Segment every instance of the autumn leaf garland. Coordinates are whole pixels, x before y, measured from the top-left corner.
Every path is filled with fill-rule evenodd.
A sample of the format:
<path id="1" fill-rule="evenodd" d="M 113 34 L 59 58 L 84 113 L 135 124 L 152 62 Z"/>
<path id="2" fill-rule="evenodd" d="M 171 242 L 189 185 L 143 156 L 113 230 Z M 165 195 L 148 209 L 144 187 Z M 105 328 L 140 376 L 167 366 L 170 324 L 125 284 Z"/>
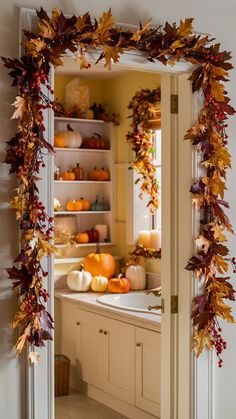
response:
<path id="1" fill-rule="evenodd" d="M 167 23 L 163 26 L 153 26 L 150 21 L 135 32 L 116 26 L 110 9 L 97 19 L 92 20 L 88 12 L 82 16 L 66 18 L 60 10 L 54 9 L 50 18 L 42 8 L 37 12 L 38 28 L 36 32 L 24 31 L 25 39 L 25 53 L 19 59 L 1 58 L 12 79 L 12 84 L 18 88 L 13 118 L 18 118 L 18 129 L 14 137 L 8 141 L 6 162 L 10 167 L 10 173 L 16 174 L 20 183 L 11 200 L 11 207 L 15 210 L 22 234 L 22 248 L 12 267 L 7 270 L 19 297 L 19 307 L 14 319 L 13 327 L 20 327 L 21 332 L 15 347 L 19 354 L 28 343 L 32 350 L 30 357 L 31 362 L 38 362 L 38 356 L 33 347 L 42 347 L 51 336 L 53 321 L 46 309 L 46 303 L 49 297 L 43 286 L 43 280 L 47 275 L 42 266 L 42 257 L 49 256 L 54 249 L 51 243 L 53 232 L 52 220 L 45 212 L 44 206 L 40 199 L 37 185 L 40 168 L 44 167 L 43 150 L 54 151 L 44 137 L 44 109 L 56 107 L 50 98 L 52 91 L 48 84 L 50 65 L 56 67 L 62 64 L 62 58 L 67 50 L 80 57 L 80 67 L 89 69 L 90 65 L 86 58 L 85 51 L 92 48 L 101 50 L 98 61 L 104 60 L 106 68 L 110 68 L 112 62 L 118 62 L 121 54 L 131 50 L 139 50 L 151 61 L 159 61 L 166 65 L 172 65 L 183 59 L 197 66 L 190 76 L 193 92 L 201 90 L 205 99 L 197 121 L 187 133 L 185 138 L 190 140 L 202 157 L 201 164 L 204 171 L 203 176 L 193 182 L 191 190 L 195 207 L 201 212 L 202 220 L 198 237 L 196 243 L 197 249 L 195 254 L 189 261 L 186 268 L 194 273 L 197 278 L 204 282 L 203 292 L 194 298 L 192 314 L 195 332 L 194 337 L 195 352 L 198 356 L 205 347 L 216 350 L 221 367 L 221 352 L 227 345 L 222 337 L 218 317 L 233 323 L 231 309 L 227 304 L 227 300 L 234 300 L 235 294 L 228 273 L 231 264 L 235 267 L 235 258 L 229 258 L 225 232 L 232 232 L 232 227 L 225 211 L 229 204 L 223 199 L 226 186 L 226 172 L 230 165 L 230 157 L 227 147 L 227 137 L 226 132 L 228 116 L 235 112 L 231 105 L 224 86 L 228 79 L 228 71 L 232 69 L 230 52 L 220 51 L 220 44 L 214 42 L 207 36 L 196 35 L 192 31 L 192 17 L 181 21 L 179 25 Z M 155 184 L 151 182 L 153 189 L 150 206 L 154 210 L 157 205 Z M 42 85 L 49 91 L 46 96 L 41 89 Z M 138 161 L 143 166 L 142 155 Z M 141 180 L 145 181 L 141 170 Z M 139 163 L 135 160 L 134 165 Z"/>

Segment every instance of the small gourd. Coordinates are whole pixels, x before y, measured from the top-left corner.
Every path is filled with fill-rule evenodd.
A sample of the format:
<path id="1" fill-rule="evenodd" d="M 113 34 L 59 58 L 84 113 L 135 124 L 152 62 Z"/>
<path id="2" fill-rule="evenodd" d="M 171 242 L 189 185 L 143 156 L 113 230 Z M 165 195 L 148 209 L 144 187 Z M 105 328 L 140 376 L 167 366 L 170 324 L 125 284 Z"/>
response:
<path id="1" fill-rule="evenodd" d="M 56 198 L 54 198 L 54 210 L 55 212 L 60 211 L 61 206 L 60 201 Z"/>
<path id="2" fill-rule="evenodd" d="M 82 210 L 82 206 L 80 202 L 81 201 L 71 200 L 73 201 L 68 201 L 66 205 L 66 210 L 69 211 L 80 211 Z"/>
<path id="3" fill-rule="evenodd" d="M 128 279 L 124 277 L 122 277 L 122 274 L 119 274 L 118 277 L 113 278 L 109 280 L 108 289 L 111 293 L 127 293 L 130 289 L 130 283 Z"/>
<path id="4" fill-rule="evenodd" d="M 75 179 L 75 174 L 71 171 L 66 171 L 68 172 L 64 172 L 62 176 L 62 179 L 65 180 L 74 181 Z"/>
<path id="5" fill-rule="evenodd" d="M 85 244 L 89 242 L 89 235 L 85 232 L 81 232 L 83 233 L 78 233 L 76 236 L 76 243 Z"/>
<path id="6" fill-rule="evenodd" d="M 80 202 L 82 207 L 82 211 L 89 211 L 91 208 L 91 201 L 87 199 L 84 199 L 82 196 L 79 201 Z"/>
<path id="7" fill-rule="evenodd" d="M 103 211 L 104 209 L 104 205 L 103 203 L 98 201 L 98 196 L 97 194 L 96 200 L 92 205 L 91 209 L 93 210 L 91 211 Z"/>
<path id="8" fill-rule="evenodd" d="M 68 288 L 72 290 L 73 291 L 81 292 L 85 292 L 89 290 L 92 280 L 92 275 L 81 267 L 81 269 L 79 270 L 75 270 L 69 273 L 67 277 L 67 282 Z"/>
<path id="9" fill-rule="evenodd" d="M 144 290 L 146 287 L 146 275 L 144 267 L 140 265 L 139 265 L 132 264 L 128 266 L 125 272 L 126 279 L 127 278 L 128 278 L 130 282 L 131 290 Z"/>
<path id="10" fill-rule="evenodd" d="M 97 275 L 92 278 L 91 287 L 92 291 L 97 292 L 105 292 L 107 290 L 108 284 L 108 278 L 102 275 Z"/>
<path id="11" fill-rule="evenodd" d="M 76 168 L 75 166 L 72 170 L 75 175 L 75 180 L 84 180 L 84 171 L 82 167 L 81 168 L 80 163 L 77 163 Z"/>

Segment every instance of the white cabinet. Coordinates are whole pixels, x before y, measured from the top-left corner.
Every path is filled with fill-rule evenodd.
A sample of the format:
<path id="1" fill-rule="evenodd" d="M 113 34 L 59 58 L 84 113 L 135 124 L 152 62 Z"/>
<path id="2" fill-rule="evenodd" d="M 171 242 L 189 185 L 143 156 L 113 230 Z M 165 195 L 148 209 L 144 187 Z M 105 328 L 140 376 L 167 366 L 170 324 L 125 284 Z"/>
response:
<path id="1" fill-rule="evenodd" d="M 159 333 L 136 327 L 136 406 L 150 413 L 155 416 L 160 416 L 161 386 L 160 376 L 161 370 L 161 334 Z"/>
<path id="2" fill-rule="evenodd" d="M 55 118 L 55 131 L 65 131 L 68 122 L 73 129 L 81 133 L 83 138 L 88 137 L 92 137 L 95 133 L 106 139 L 109 143 L 109 149 L 61 148 L 55 146 L 55 154 L 54 163 L 55 167 L 59 168 L 60 176 L 65 172 L 75 167 L 79 163 L 84 170 L 84 180 L 54 180 L 54 196 L 61 202 L 61 209 L 54 214 L 56 218 L 55 223 L 55 228 L 58 220 L 63 226 L 63 221 L 62 217 L 70 216 L 74 216 L 76 220 L 74 224 L 76 232 L 81 232 L 93 228 L 98 224 L 106 224 L 108 227 L 108 235 L 107 242 L 100 244 L 105 245 L 114 243 L 114 201 L 113 197 L 115 188 L 114 185 L 114 169 L 115 129 L 113 124 L 98 120 L 91 120 L 71 118 Z M 79 200 L 81 197 L 90 200 L 93 204 L 98 196 L 100 202 L 106 205 L 105 209 L 97 211 L 67 211 L 66 206 L 67 202 L 73 200 Z M 88 179 L 88 172 L 96 167 L 98 169 L 104 168 L 109 171 L 109 180 L 104 181 L 100 180 L 94 181 Z M 81 244 L 78 246 L 87 246 L 90 244 Z"/>
<path id="3" fill-rule="evenodd" d="M 84 381 L 95 386 L 112 395 L 131 404 L 134 404 L 134 343 L 135 330 L 134 326 L 130 325 L 81 310 L 78 310 L 76 319 L 79 326 L 76 336 L 77 360 L 78 364 L 81 365 L 80 378 Z"/>

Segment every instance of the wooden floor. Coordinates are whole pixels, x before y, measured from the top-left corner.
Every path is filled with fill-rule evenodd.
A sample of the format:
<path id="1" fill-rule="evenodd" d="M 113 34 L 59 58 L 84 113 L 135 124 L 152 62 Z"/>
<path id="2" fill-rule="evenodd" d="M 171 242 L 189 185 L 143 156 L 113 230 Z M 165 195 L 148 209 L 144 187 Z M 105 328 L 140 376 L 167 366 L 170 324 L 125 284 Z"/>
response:
<path id="1" fill-rule="evenodd" d="M 126 417 L 105 406 L 90 398 L 79 393 L 74 390 L 71 390 L 69 396 L 57 397 L 55 399 L 55 419 L 127 419 Z"/>

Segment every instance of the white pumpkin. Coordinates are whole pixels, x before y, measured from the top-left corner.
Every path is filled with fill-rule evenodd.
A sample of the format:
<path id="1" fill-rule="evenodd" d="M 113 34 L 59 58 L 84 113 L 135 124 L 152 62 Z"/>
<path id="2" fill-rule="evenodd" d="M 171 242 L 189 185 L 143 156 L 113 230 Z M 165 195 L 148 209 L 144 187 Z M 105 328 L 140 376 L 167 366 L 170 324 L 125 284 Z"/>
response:
<path id="1" fill-rule="evenodd" d="M 92 277 L 91 288 L 94 292 L 105 292 L 107 290 L 108 284 L 108 278 L 104 276 L 100 275 L 99 275 Z"/>
<path id="2" fill-rule="evenodd" d="M 60 201 L 56 198 L 54 198 L 54 211 L 59 211 L 61 207 Z"/>
<path id="3" fill-rule="evenodd" d="M 146 275 L 144 267 L 140 265 L 129 265 L 127 269 L 126 268 L 125 276 L 130 282 L 131 290 L 144 290 L 146 287 Z"/>
<path id="4" fill-rule="evenodd" d="M 68 124 L 67 127 L 67 131 L 63 131 L 60 133 L 64 135 L 63 136 L 65 140 L 65 147 L 70 148 L 78 148 L 81 146 L 82 142 L 82 136 L 79 131 L 76 131 L 71 128 L 70 124 Z"/>
<path id="5" fill-rule="evenodd" d="M 87 271 L 82 270 L 78 271 L 79 270 L 74 270 L 69 273 L 67 277 L 67 282 L 68 288 L 74 291 L 81 292 L 85 292 L 89 290 L 90 288 L 91 283 L 92 279 L 92 275 Z"/>

